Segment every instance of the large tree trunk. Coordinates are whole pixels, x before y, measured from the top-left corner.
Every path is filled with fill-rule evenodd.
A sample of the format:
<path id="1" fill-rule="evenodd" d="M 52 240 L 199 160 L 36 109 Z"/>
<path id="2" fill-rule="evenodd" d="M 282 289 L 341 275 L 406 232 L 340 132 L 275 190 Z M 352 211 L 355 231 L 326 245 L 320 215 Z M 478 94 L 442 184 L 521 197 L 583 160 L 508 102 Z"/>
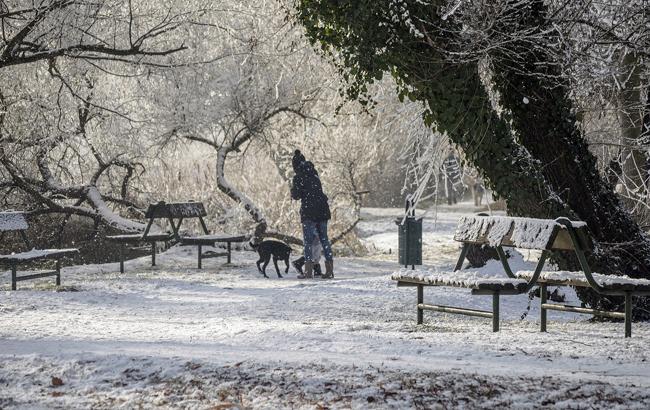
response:
<path id="1" fill-rule="evenodd" d="M 490 50 L 495 64 L 495 82 L 507 115 L 498 115 L 481 80 L 477 64 L 461 50 L 448 50 L 456 45 L 464 46 L 465 29 L 447 15 L 443 18 L 437 14 L 440 9 L 428 3 L 409 2 L 406 22 L 387 17 L 380 6 L 358 8 L 349 3 L 344 7 L 331 0 L 301 0 L 300 18 L 312 40 L 335 47 L 350 71 L 340 70 L 353 79 L 349 95 L 359 97 L 365 88 L 364 84 L 381 76 L 381 71 L 390 71 L 396 79 L 401 96 L 426 102 L 429 111 L 424 114 L 425 122 L 446 133 L 451 140 L 462 147 L 469 162 L 479 169 L 496 193 L 506 200 L 509 212 L 515 215 L 552 218 L 564 216 L 586 220 L 599 247 L 591 258 L 595 268 L 606 274 L 624 273 L 636 277 L 648 277 L 650 246 L 645 234 L 621 206 L 611 187 L 598 173 L 596 163 L 576 125 L 566 86 L 555 81 L 562 78 L 560 70 L 554 65 L 546 44 L 538 44 L 548 33 L 539 31 L 547 22 L 542 0 L 513 1 L 514 16 L 495 22 L 494 33 L 538 33 L 532 40 L 519 42 L 515 34 L 493 47 L 483 45 L 480 50 Z M 583 295 L 592 306 L 612 306 L 599 298 Z M 559 259 L 560 268 L 573 268 L 571 259 Z"/>
<path id="2" fill-rule="evenodd" d="M 502 105 L 509 111 L 511 122 L 519 140 L 533 156 L 541 161 L 544 175 L 553 188 L 574 212 L 576 216 L 587 223 L 598 247 L 590 259 L 594 269 L 605 274 L 623 274 L 635 277 L 650 277 L 650 244 L 646 235 L 623 207 L 612 188 L 597 171 L 595 156 L 591 153 L 576 123 L 568 93 L 568 86 L 563 83 L 559 66 L 555 64 L 547 46 L 531 47 L 529 41 L 511 43 L 506 51 L 493 54 L 495 85 L 500 94 Z M 509 20 L 508 30 L 516 31 L 523 30 L 544 32 L 549 24 L 544 3 L 540 0 L 533 0 L 526 5 L 514 9 L 515 16 Z M 610 298 L 600 298 L 591 292 L 581 292 L 583 300 L 597 308 L 613 308 L 621 302 Z M 517 22 L 520 27 L 512 27 L 513 22 Z"/>
<path id="3" fill-rule="evenodd" d="M 430 95 L 429 106 L 437 104 L 438 108 L 435 114 L 439 129 L 443 128 L 452 141 L 460 145 L 463 149 L 466 157 L 476 168 L 480 169 L 489 182 L 493 190 L 506 200 L 509 210 L 520 215 L 526 214 L 541 217 L 547 217 L 558 214 L 571 214 L 570 210 L 549 186 L 536 160 L 515 141 L 506 124 L 489 106 L 489 100 L 480 80 L 477 67 L 473 65 L 449 67 L 448 73 L 457 76 L 458 83 L 462 82 L 465 87 L 471 87 L 471 91 L 465 88 L 444 89 L 444 95 Z M 495 159 L 508 159 L 508 166 Z"/>

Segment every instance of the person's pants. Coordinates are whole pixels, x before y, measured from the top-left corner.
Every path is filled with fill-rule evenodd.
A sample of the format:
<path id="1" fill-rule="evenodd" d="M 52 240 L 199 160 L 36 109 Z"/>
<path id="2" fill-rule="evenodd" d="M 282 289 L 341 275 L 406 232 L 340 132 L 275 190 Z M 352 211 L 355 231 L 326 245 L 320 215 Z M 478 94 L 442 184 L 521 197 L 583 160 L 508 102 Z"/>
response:
<path id="1" fill-rule="evenodd" d="M 333 256 L 331 246 L 327 233 L 327 221 L 320 221 L 318 222 L 310 220 L 302 220 L 304 248 L 304 256 L 306 261 L 313 262 L 312 244 L 316 236 L 319 239 L 322 247 L 324 256 L 326 261 L 333 261 Z"/>

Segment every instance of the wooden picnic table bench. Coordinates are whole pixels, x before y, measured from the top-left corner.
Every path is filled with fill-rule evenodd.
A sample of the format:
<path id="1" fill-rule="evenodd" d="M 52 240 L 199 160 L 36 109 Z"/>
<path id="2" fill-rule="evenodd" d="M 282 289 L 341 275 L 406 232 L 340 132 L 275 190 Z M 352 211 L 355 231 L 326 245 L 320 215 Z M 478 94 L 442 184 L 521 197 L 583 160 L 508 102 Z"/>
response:
<path id="1" fill-rule="evenodd" d="M 547 331 L 547 310 L 581 313 L 625 319 L 625 337 L 631 337 L 632 295 L 650 295 L 650 280 L 592 274 L 585 254 L 594 248 L 585 222 L 571 221 L 566 218 L 548 219 L 478 216 L 468 216 L 460 219 L 454 236 L 455 240 L 463 243 L 458 261 L 453 272 L 431 273 L 401 270 L 392 276 L 399 286 L 417 286 L 417 324 L 423 323 L 423 311 L 427 310 L 492 318 L 494 331 L 499 331 L 499 296 L 520 294 L 530 291 L 534 285 L 540 285 L 540 331 Z M 625 312 L 614 312 L 560 304 L 547 303 L 547 285 L 588 287 L 603 295 L 619 295 L 625 297 Z M 425 304 L 423 298 L 423 286 L 451 286 L 469 288 L 474 295 L 492 295 L 493 301 L 492 312 L 456 307 Z M 491 246 L 496 249 L 503 271 L 496 272 L 461 271 L 467 253 L 471 245 Z M 542 251 L 534 271 L 512 272 L 504 247 L 513 247 Z M 575 253 L 582 270 L 575 272 L 544 272 L 543 268 L 549 253 L 567 251 Z"/>
<path id="2" fill-rule="evenodd" d="M 109 240 L 120 243 L 120 272 L 124 274 L 124 256 L 127 245 L 145 242 L 151 244 L 151 266 L 156 266 L 156 244 L 159 242 L 165 242 L 173 240 L 180 241 L 179 229 L 185 219 L 198 218 L 205 233 L 207 233 L 207 228 L 203 219 L 207 214 L 202 203 L 198 202 L 167 203 L 162 201 L 149 205 L 145 213 L 145 217 L 148 221 L 143 233 L 113 235 L 105 237 Z M 168 220 L 173 232 L 151 232 L 151 228 L 156 220 Z"/>
<path id="3" fill-rule="evenodd" d="M 226 256 L 229 264 L 231 260 L 231 242 L 238 242 L 246 240 L 245 235 L 210 235 L 203 217 L 208 216 L 204 206 L 201 202 L 191 201 L 187 202 L 167 203 L 162 201 L 148 206 L 145 216 L 148 220 L 145 230 L 141 233 L 116 235 L 108 236 L 107 239 L 120 243 L 120 272 L 124 274 L 124 256 L 126 245 L 145 242 L 151 244 L 152 267 L 156 265 L 156 243 L 161 242 L 176 241 L 184 245 L 199 245 L 198 269 L 202 267 L 201 260 L 209 257 Z M 184 220 L 197 218 L 205 235 L 197 236 L 181 236 L 180 227 Z M 227 252 L 221 253 L 212 252 L 202 255 L 202 245 L 214 245 L 218 242 L 227 242 Z M 151 232 L 151 228 L 156 220 L 166 220 L 171 224 L 172 232 Z"/>
<path id="4" fill-rule="evenodd" d="M 56 285 L 60 286 L 61 282 L 60 265 L 61 258 L 77 253 L 79 249 L 73 248 L 66 249 L 33 249 L 29 251 L 14 253 L 7 255 L 0 255 L 0 264 L 10 266 L 12 281 L 11 290 L 17 290 L 17 282 L 22 281 L 51 276 L 55 276 Z M 0 233 L 2 237 L 9 232 L 18 232 L 22 238 L 27 248 L 31 248 L 26 232 L 29 226 L 24 212 L 15 212 L 0 212 Z M 48 271 L 39 271 L 34 273 L 19 275 L 18 268 L 20 264 L 27 264 L 39 260 L 55 260 L 55 265 L 54 270 Z"/>
<path id="5" fill-rule="evenodd" d="M 250 238 L 246 235 L 226 235 L 219 234 L 215 235 L 205 235 L 190 237 L 185 237 L 181 238 L 181 245 L 196 245 L 198 248 L 198 269 L 202 269 L 202 260 L 208 258 L 226 256 L 227 258 L 227 263 L 231 263 L 231 244 L 234 242 L 245 242 Z M 215 246 L 218 243 L 227 243 L 227 252 L 209 252 L 203 253 L 202 248 L 205 246 Z"/>

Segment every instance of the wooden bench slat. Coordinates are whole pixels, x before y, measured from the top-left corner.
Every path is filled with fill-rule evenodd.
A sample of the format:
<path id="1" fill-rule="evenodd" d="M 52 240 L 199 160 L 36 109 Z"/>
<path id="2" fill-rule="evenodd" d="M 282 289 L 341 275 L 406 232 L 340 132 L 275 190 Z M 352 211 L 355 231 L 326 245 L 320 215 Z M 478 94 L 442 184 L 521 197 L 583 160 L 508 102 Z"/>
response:
<path id="1" fill-rule="evenodd" d="M 594 279 L 605 289 L 615 291 L 627 291 L 650 292 L 650 280 L 629 278 L 625 276 L 617 276 L 592 273 Z M 538 283 L 545 283 L 550 285 L 567 286 L 590 287 L 586 278 L 584 272 L 578 271 L 573 272 L 569 271 L 543 271 L 538 279 Z M 533 272 L 529 271 L 520 271 L 515 274 L 520 278 L 530 280 L 533 276 Z"/>
<path id="2" fill-rule="evenodd" d="M 9 255 L 0 255 L 0 261 L 9 262 L 20 262 L 31 261 L 41 259 L 56 258 L 73 254 L 79 252 L 79 250 L 75 248 L 69 248 L 67 249 L 46 249 L 42 250 L 38 249 L 34 249 L 30 251 L 17 253 Z"/>
<path id="3" fill-rule="evenodd" d="M 116 242 L 145 242 L 160 241 L 169 240 L 173 238 L 173 234 L 169 233 L 156 233 L 154 234 L 149 234 L 145 236 L 141 234 L 131 234 L 115 235 L 107 236 L 106 239 Z"/>
<path id="4" fill-rule="evenodd" d="M 202 259 L 214 258 L 219 257 L 228 257 L 228 252 L 219 252 L 210 251 L 202 253 L 201 258 Z"/>
<path id="5" fill-rule="evenodd" d="M 522 279 L 513 279 L 505 277 L 482 273 L 477 271 L 436 272 L 410 270 L 403 270 L 393 274 L 391 278 L 396 281 L 400 281 L 421 284 L 431 286 L 442 286 L 459 287 L 478 290 L 485 290 L 498 291 L 502 290 L 515 291 L 524 291 L 528 283 Z"/>
<path id="6" fill-rule="evenodd" d="M 181 237 L 181 244 L 184 245 L 210 245 L 219 242 L 243 242 L 247 241 L 249 237 L 246 235 L 236 235 L 216 234 L 211 235 L 205 235 L 195 236 Z"/>
<path id="7" fill-rule="evenodd" d="M 41 271 L 37 272 L 21 272 L 21 276 L 16 276 L 15 281 L 17 282 L 30 280 L 48 277 L 54 276 L 58 276 L 60 272 L 54 271 Z"/>

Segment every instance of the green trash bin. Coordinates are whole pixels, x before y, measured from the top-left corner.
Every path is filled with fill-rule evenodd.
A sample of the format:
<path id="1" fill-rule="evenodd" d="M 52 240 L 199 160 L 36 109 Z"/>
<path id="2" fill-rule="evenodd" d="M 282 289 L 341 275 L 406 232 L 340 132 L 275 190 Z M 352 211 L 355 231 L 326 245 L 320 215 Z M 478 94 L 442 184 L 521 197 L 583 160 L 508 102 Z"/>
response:
<path id="1" fill-rule="evenodd" d="M 403 219 L 401 218 L 395 221 L 398 227 L 399 264 L 408 267 L 410 264 L 414 270 L 416 265 L 422 265 L 422 218 L 417 218 L 411 215 Z"/>

